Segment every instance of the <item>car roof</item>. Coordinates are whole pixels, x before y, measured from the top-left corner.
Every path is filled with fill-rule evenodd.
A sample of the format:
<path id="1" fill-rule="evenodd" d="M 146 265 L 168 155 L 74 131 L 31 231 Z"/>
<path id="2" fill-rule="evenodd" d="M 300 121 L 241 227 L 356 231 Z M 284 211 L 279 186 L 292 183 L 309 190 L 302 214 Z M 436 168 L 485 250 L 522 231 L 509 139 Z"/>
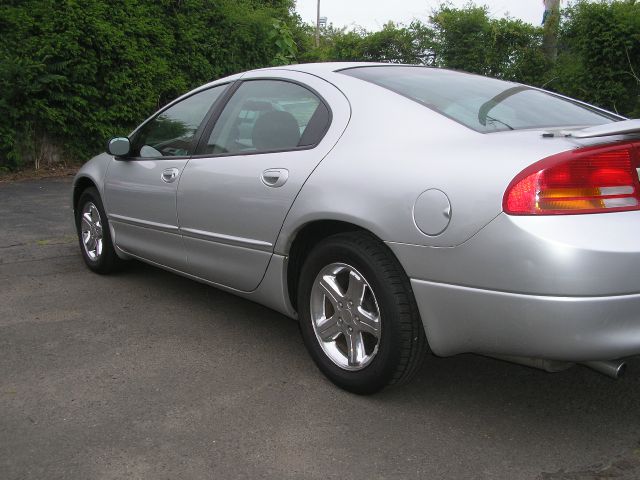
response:
<path id="1" fill-rule="evenodd" d="M 377 62 L 323 62 L 321 63 L 316 63 L 296 64 L 265 68 L 253 70 L 251 71 L 282 70 L 289 70 L 313 74 L 321 76 L 324 74 L 329 74 L 341 70 L 352 68 L 371 66 L 383 66 L 402 65 Z"/>
<path id="2" fill-rule="evenodd" d="M 333 73 L 344 69 L 371 66 L 376 66 L 403 65 L 401 64 L 394 64 L 375 62 L 326 62 L 322 63 L 317 63 L 297 64 L 267 67 L 240 72 L 235 74 L 217 79 L 202 85 L 194 89 L 178 98 L 170 103 L 174 103 L 192 94 L 223 82 L 238 80 L 242 78 L 246 73 L 266 71 L 283 70 L 295 71 L 312 74 L 322 78 L 325 78 Z"/>

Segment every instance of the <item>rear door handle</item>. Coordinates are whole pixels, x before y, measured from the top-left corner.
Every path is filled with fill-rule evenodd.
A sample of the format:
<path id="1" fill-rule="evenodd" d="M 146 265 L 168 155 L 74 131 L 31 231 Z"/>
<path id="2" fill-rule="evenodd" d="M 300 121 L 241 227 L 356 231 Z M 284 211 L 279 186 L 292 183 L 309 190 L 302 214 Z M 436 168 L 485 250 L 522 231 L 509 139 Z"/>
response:
<path id="1" fill-rule="evenodd" d="M 269 187 L 276 188 L 283 186 L 286 182 L 288 180 L 289 174 L 288 170 L 283 168 L 275 168 L 271 169 L 268 169 L 263 172 L 261 176 L 261 180 L 265 185 Z"/>
<path id="2" fill-rule="evenodd" d="M 168 168 L 164 170 L 163 171 L 161 175 L 161 180 L 166 183 L 171 183 L 175 181 L 177 179 L 180 172 L 179 169 L 175 168 Z"/>

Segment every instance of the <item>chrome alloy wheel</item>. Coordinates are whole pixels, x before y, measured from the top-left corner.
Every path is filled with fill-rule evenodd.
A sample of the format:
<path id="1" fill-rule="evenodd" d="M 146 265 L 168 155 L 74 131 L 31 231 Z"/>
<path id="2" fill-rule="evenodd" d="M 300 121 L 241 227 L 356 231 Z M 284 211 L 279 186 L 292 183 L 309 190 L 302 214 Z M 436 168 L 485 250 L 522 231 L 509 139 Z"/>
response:
<path id="1" fill-rule="evenodd" d="M 352 267 L 343 263 L 333 263 L 323 268 L 316 277 L 311 291 L 310 306 L 311 319 L 315 335 L 322 349 L 335 365 L 345 370 L 356 371 L 365 368 L 377 354 L 381 336 L 381 319 L 379 307 L 373 290 L 362 274 Z"/>
<path id="2" fill-rule="evenodd" d="M 95 204 L 91 202 L 87 202 L 84 206 L 81 216 L 81 236 L 85 252 L 90 260 L 95 261 L 99 259 L 103 251 L 103 238 L 102 223 L 100 214 Z"/>

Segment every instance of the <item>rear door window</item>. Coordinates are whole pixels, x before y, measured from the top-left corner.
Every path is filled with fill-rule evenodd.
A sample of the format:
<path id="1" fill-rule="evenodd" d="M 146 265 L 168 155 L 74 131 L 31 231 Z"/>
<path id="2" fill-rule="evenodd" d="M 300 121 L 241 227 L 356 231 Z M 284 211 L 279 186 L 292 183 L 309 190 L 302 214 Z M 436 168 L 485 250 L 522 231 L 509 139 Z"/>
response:
<path id="1" fill-rule="evenodd" d="M 225 107 L 215 125 L 201 154 L 213 155 L 226 154 L 244 154 L 291 150 L 299 148 L 311 148 L 319 142 L 327 131 L 330 121 L 330 114 L 326 105 L 310 90 L 296 83 L 278 80 L 251 80 L 243 83 L 233 95 Z"/>

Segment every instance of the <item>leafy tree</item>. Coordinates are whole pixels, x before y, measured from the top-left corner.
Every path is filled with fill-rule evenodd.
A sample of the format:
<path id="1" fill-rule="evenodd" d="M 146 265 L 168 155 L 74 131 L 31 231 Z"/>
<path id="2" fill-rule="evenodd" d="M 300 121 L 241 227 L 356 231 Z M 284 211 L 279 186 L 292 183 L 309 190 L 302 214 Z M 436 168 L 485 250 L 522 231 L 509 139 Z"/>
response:
<path id="1" fill-rule="evenodd" d="M 369 32 L 363 29 L 336 29 L 330 25 L 322 33 L 320 49 L 316 49 L 303 39 L 312 35 L 311 26 L 299 26 L 295 40 L 302 46 L 298 59 L 302 61 L 380 61 L 394 63 L 424 64 L 461 70 L 544 87 L 617 111 L 628 116 L 640 116 L 640 3 L 633 0 L 601 0 L 595 1 L 577 0 L 564 9 L 558 35 L 558 56 L 549 55 L 544 46 L 545 29 L 510 18 L 495 19 L 490 17 L 487 7 L 470 3 L 462 8 L 455 8 L 449 4 L 442 4 L 433 12 L 427 25 L 415 21 L 409 26 L 388 24 L 379 32 Z"/>
<path id="2" fill-rule="evenodd" d="M 593 2 L 579 1 L 564 9 L 564 16 L 560 32 L 558 61 L 551 74 L 552 80 L 548 86 L 560 92 L 633 117 L 640 117 L 640 4 L 632 1 L 605 1 Z"/>
<path id="3" fill-rule="evenodd" d="M 308 47 L 302 52 L 301 59 L 305 61 L 376 61 L 394 63 L 421 64 L 428 63 L 432 46 L 431 41 L 432 37 L 431 30 L 420 22 L 413 22 L 408 26 L 397 25 L 389 21 L 380 31 L 372 32 L 360 28 L 352 30 L 338 29 L 331 25 L 323 30 L 321 37 L 321 44 L 319 49 L 309 52 Z"/>
<path id="4" fill-rule="evenodd" d="M 0 6 L 0 106 L 6 114 L 0 117 L 0 165 L 15 168 L 44 156 L 80 159 L 101 151 L 108 137 L 128 131 L 155 110 L 176 96 L 202 83 L 233 73 L 270 64 L 281 51 L 278 46 L 279 39 L 273 40 L 274 20 L 293 22 L 292 0 L 4 0 Z M 287 32 L 283 25 L 277 33 L 283 35 Z"/>
<path id="5" fill-rule="evenodd" d="M 308 61 L 373 61 L 429 65 L 463 70 L 540 86 L 617 111 L 628 116 L 640 116 L 640 3 L 633 0 L 576 0 L 563 9 L 559 30 L 557 60 L 544 53 L 544 29 L 509 18 L 496 19 L 489 16 L 487 7 L 470 3 L 460 9 L 444 3 L 435 10 L 428 23 L 414 22 L 408 25 L 388 23 L 379 31 L 371 32 L 359 28 L 350 30 L 324 27 L 319 48 L 315 48 L 314 26 L 306 24 L 293 12 L 294 0 L 3 0 L 0 4 L 0 150 L 0 168 L 17 168 L 27 163 L 66 159 L 83 159 L 102 150 L 108 137 L 126 132 L 172 98 L 202 83 L 247 69 Z"/>
<path id="6" fill-rule="evenodd" d="M 471 5 L 458 9 L 444 5 L 432 15 L 431 20 L 435 31 L 434 48 L 437 65 L 505 79 L 521 81 L 534 84 L 540 83 L 548 67 L 548 63 L 541 52 L 542 30 L 518 20 L 508 18 L 490 19 L 487 8 Z"/>
<path id="7" fill-rule="evenodd" d="M 490 34 L 490 24 L 487 7 L 479 7 L 472 5 L 459 9 L 447 5 L 443 5 L 431 16 L 430 20 L 434 27 L 435 37 L 435 51 L 437 65 L 482 74 L 489 74 L 487 57 L 490 46 L 489 42 Z"/>
<path id="8" fill-rule="evenodd" d="M 272 29 L 269 34 L 269 38 L 276 48 L 276 54 L 272 61 L 273 66 L 293 64 L 298 50 L 291 30 L 287 24 L 282 20 L 274 19 L 272 23 Z"/>
<path id="9" fill-rule="evenodd" d="M 363 40 L 363 56 L 368 61 L 379 61 L 392 63 L 421 64 L 428 62 L 431 50 L 433 48 L 432 35 L 430 28 L 417 21 L 411 23 L 408 27 L 398 26 L 391 22 L 385 24 L 382 30 L 366 35 Z"/>

